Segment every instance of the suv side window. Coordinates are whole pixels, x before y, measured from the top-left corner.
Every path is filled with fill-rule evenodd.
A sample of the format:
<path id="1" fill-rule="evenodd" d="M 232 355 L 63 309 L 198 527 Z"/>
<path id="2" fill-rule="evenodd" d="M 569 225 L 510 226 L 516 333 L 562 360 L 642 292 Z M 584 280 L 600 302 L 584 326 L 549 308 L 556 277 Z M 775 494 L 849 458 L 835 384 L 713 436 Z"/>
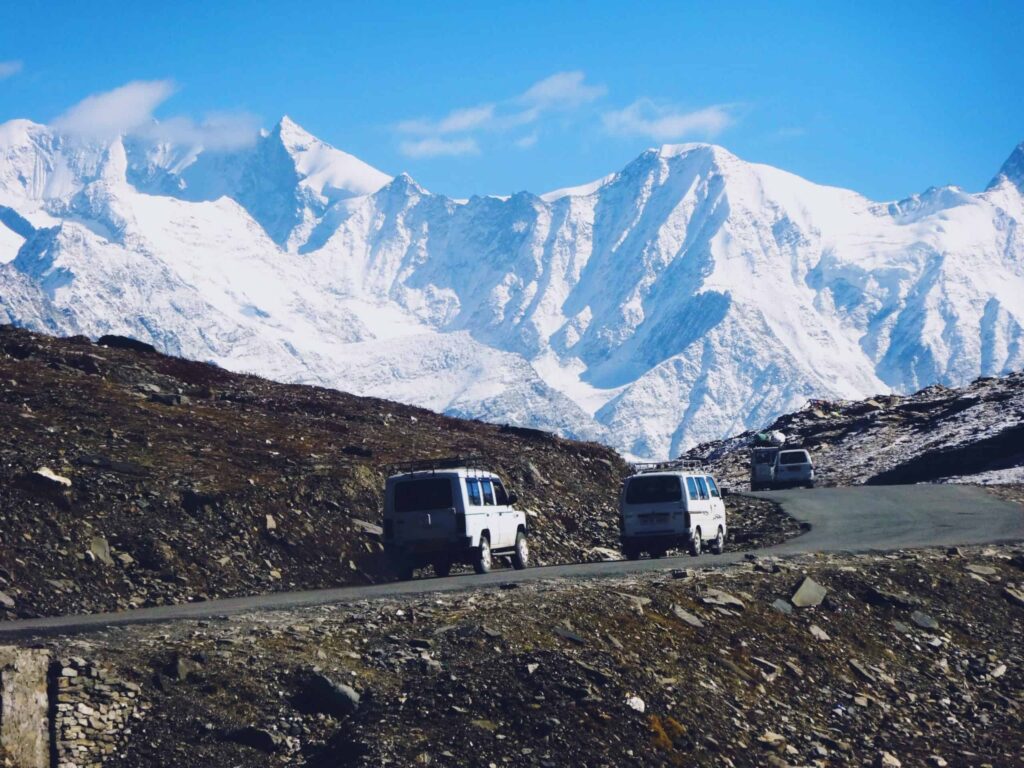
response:
<path id="1" fill-rule="evenodd" d="M 500 481 L 494 480 L 492 483 L 497 505 L 502 506 L 507 506 L 509 502 L 508 494 Z"/>
<path id="2" fill-rule="evenodd" d="M 491 480 L 485 479 L 480 481 L 483 493 L 484 503 L 485 506 L 491 506 L 495 505 L 495 500 L 493 492 Z"/>
<path id="3" fill-rule="evenodd" d="M 697 500 L 700 498 L 696 482 L 693 477 L 687 477 L 686 480 L 689 500 Z"/>
<path id="4" fill-rule="evenodd" d="M 707 476 L 706 478 L 712 497 L 716 498 L 720 498 L 720 493 L 718 488 L 714 480 L 711 476 Z"/>
<path id="5" fill-rule="evenodd" d="M 466 479 L 467 497 L 471 506 L 481 506 L 483 502 L 480 488 L 479 481 L 475 479 Z"/>
<path id="6" fill-rule="evenodd" d="M 698 485 L 700 493 L 700 497 L 703 501 L 709 499 L 709 494 L 708 487 L 704 478 L 702 477 L 697 477 L 696 481 Z"/>

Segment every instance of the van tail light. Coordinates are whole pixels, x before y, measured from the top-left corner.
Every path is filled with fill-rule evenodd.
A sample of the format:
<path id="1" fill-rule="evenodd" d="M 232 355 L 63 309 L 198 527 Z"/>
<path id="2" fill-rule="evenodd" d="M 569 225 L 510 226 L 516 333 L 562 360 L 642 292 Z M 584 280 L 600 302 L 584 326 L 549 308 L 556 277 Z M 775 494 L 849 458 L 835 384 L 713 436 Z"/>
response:
<path id="1" fill-rule="evenodd" d="M 466 522 L 466 516 L 464 512 L 458 511 L 455 514 L 455 522 L 456 532 L 464 535 L 467 529 Z"/>

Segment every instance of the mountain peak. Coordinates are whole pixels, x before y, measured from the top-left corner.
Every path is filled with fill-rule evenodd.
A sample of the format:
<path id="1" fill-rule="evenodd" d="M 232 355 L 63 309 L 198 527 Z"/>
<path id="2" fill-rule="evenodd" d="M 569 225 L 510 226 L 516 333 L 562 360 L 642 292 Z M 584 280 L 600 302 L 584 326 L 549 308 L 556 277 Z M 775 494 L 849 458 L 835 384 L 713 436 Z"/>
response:
<path id="1" fill-rule="evenodd" d="M 304 148 L 314 143 L 322 143 L 321 141 L 299 125 L 287 115 L 283 115 L 275 126 L 271 133 L 280 137 L 281 142 L 287 147 L 300 147 Z"/>
<path id="2" fill-rule="evenodd" d="M 1024 142 L 1020 142 L 1009 157 L 1003 164 L 995 178 L 990 182 L 989 189 L 999 185 L 1004 178 L 1013 184 L 1024 194 Z"/>

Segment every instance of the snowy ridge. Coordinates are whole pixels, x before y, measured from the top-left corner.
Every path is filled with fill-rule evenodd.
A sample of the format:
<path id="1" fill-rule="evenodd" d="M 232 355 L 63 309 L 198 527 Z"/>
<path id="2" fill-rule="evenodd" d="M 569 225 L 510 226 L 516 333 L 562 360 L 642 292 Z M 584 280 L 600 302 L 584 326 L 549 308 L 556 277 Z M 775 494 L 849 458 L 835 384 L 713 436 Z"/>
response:
<path id="1" fill-rule="evenodd" d="M 876 203 L 848 190 L 824 187 L 707 144 L 670 145 L 646 151 L 620 171 L 592 183 L 545 194 L 455 200 L 426 191 L 405 173 L 393 178 L 328 145 L 285 118 L 250 147 L 226 153 L 126 140 L 88 146 L 27 120 L 0 124 L 0 319 L 51 333 L 130 334 L 174 353 L 284 380 L 314 383 L 406 401 L 454 414 L 559 430 L 563 434 L 606 441 L 630 455 L 664 458 L 702 441 L 755 428 L 813 398 L 856 398 L 939 383 L 951 385 L 1024 367 L 1024 145 L 1018 147 L 985 192 L 973 195 L 952 187 L 933 189 L 898 202 Z"/>

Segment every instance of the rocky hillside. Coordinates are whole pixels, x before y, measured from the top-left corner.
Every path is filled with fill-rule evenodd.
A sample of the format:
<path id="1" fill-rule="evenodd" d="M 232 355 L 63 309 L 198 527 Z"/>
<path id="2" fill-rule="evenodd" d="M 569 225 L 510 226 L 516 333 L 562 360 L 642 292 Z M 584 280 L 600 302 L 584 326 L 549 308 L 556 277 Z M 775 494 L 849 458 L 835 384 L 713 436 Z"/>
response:
<path id="1" fill-rule="evenodd" d="M 611 557 L 617 543 L 616 496 L 627 465 L 608 447 L 569 441 L 541 432 L 449 418 L 423 409 L 306 386 L 284 385 L 161 354 L 127 339 L 55 339 L 0 325 L 0 609 L 0 618 L 106 610 L 234 595 L 362 583 L 389 578 L 376 531 L 387 464 L 395 461 L 453 455 L 480 455 L 505 476 L 531 517 L 534 562 L 551 563 Z M 772 504 L 733 500 L 734 546 L 753 546 L 796 529 Z"/>
<path id="2" fill-rule="evenodd" d="M 788 443 L 799 444 L 812 450 L 819 484 L 838 485 L 867 483 L 894 484 L 940 481 L 994 484 L 1024 484 L 1024 373 L 1017 372 L 1004 377 L 983 377 L 960 389 L 934 385 L 909 396 L 887 395 L 859 401 L 811 401 L 804 409 L 780 417 L 764 429 L 784 432 Z M 689 458 L 706 458 L 719 476 L 735 489 L 749 488 L 749 446 L 756 432 L 750 431 L 726 440 L 703 443 L 685 454 Z"/>
<path id="3" fill-rule="evenodd" d="M 1024 658 L 1019 640 L 1024 627 L 1024 552 L 1007 547 L 753 562 L 720 570 L 664 572 L 614 580 L 547 584 L 390 600 L 167 626 L 134 627 L 93 636 L 45 641 L 72 669 L 99 664 L 136 686 L 139 715 L 108 765 L 136 768 L 183 765 L 224 766 L 624 766 L 1019 766 L 1024 744 Z"/>

